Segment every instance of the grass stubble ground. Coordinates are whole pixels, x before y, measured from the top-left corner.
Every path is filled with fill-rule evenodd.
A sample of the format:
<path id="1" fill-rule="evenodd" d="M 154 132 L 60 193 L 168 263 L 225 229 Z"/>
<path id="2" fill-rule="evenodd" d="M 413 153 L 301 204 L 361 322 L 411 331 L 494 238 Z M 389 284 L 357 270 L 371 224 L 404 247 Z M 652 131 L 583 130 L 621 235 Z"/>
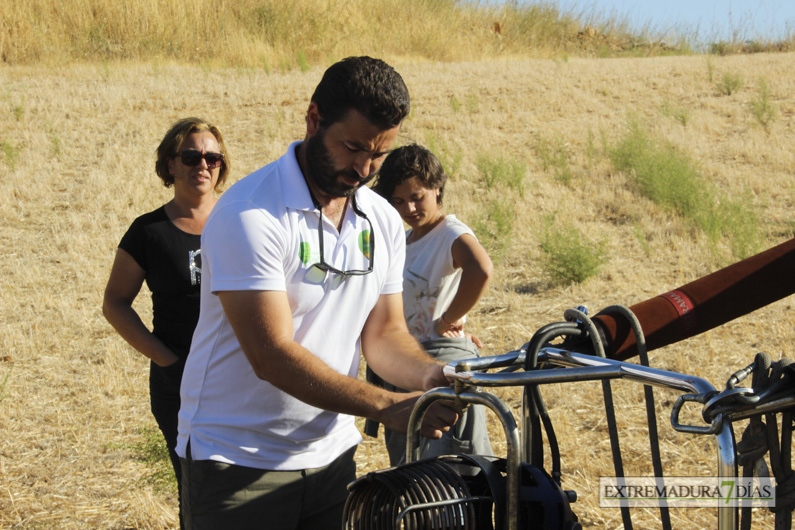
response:
<path id="1" fill-rule="evenodd" d="M 220 125 L 233 157 L 232 182 L 281 155 L 289 142 L 302 138 L 305 108 L 323 69 L 279 74 L 253 69 L 218 70 L 164 64 L 86 65 L 61 68 L 0 67 L 0 177 L 6 190 L 0 197 L 0 294 L 0 528 L 172 528 L 176 525 L 175 496 L 156 492 L 142 480 L 149 470 L 128 451 L 143 427 L 155 425 L 148 410 L 147 363 L 116 335 L 100 314 L 101 297 L 118 240 L 133 219 L 169 199 L 153 172 L 154 150 L 163 132 L 178 118 L 197 114 Z M 629 116 L 639 118 L 652 134 L 693 159 L 707 181 L 732 198 L 748 193 L 760 216 L 762 250 L 793 237 L 795 77 L 792 53 L 748 56 L 495 61 L 478 63 L 395 63 L 412 92 L 413 109 L 398 141 L 433 144 L 454 167 L 446 201 L 448 209 L 472 225 L 489 211 L 489 201 L 503 196 L 514 204 L 513 226 L 490 290 L 470 317 L 470 330 L 485 340 L 484 354 L 499 354 L 523 345 L 541 325 L 562 320 L 563 310 L 583 303 L 594 311 L 615 303 L 630 305 L 684 284 L 725 265 L 709 251 L 705 237 L 675 215 L 639 196 L 626 175 L 614 171 L 605 152 L 626 132 Z M 587 528 L 620 528 L 620 512 L 598 508 L 597 478 L 613 474 L 599 383 L 584 383 L 544 389 L 562 448 L 564 486 L 579 492 L 574 508 Z M 749 363 L 757 351 L 793 358 L 795 315 L 790 297 L 701 335 L 651 353 L 652 366 L 700 376 L 722 389 L 729 374 Z M 552 213 L 592 238 L 607 240 L 609 261 L 598 275 L 579 285 L 552 287 L 544 277 L 537 240 L 542 219 Z M 657 391 L 665 468 L 671 475 L 711 474 L 716 458 L 710 439 L 672 432 L 667 419 L 676 394 Z M 614 384 L 627 474 L 651 475 L 641 390 L 637 385 Z M 493 154 L 527 164 L 524 199 L 509 190 L 487 189 L 475 169 L 478 155 Z M 567 185 L 542 168 L 538 148 L 545 142 L 561 146 L 572 178 Z M 758 79 L 766 80 L 776 117 L 765 128 L 756 123 L 749 108 Z M 367 439 L 356 454 L 360 473 L 388 466 L 381 439 Z M 714 509 L 673 511 L 674 528 L 714 528 Z M 724 73 L 742 76 L 745 87 L 727 97 L 716 86 Z M 494 391 L 519 413 L 520 388 Z M 496 453 L 504 456 L 505 446 L 496 418 L 490 418 Z M 639 527 L 658 527 L 656 511 L 637 511 Z M 145 321 L 151 320 L 147 294 L 135 302 Z M 771 515 L 760 511 L 755 528 L 772 528 Z M 670 106 L 684 110 L 687 120 L 672 118 Z"/>

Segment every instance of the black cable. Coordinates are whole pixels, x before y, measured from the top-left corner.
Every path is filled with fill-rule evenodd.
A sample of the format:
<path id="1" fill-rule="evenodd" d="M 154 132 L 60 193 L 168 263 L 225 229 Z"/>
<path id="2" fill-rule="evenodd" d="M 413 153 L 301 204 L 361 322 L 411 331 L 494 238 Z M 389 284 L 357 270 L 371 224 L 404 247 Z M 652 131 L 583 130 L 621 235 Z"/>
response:
<path id="1" fill-rule="evenodd" d="M 552 464 L 552 475 L 559 483 L 561 474 L 561 470 L 559 446 L 554 429 L 538 385 L 526 385 L 526 393 L 530 407 L 528 413 L 531 426 L 530 440 L 528 440 L 530 451 L 530 464 L 540 468 L 544 468 L 543 453 L 543 444 L 541 440 L 541 422 L 547 434 L 547 440 L 549 444 Z M 538 369 L 538 358 L 541 348 L 555 338 L 562 336 L 581 333 L 580 329 L 568 322 L 560 322 L 546 325 L 538 330 L 533 336 L 528 344 L 525 362 L 525 370 Z"/>
<path id="2" fill-rule="evenodd" d="M 625 475 L 624 471 L 619 439 L 616 416 L 611 384 L 609 380 L 601 380 L 604 398 L 605 410 L 607 422 L 615 473 L 617 479 L 623 479 Z M 596 355 L 603 358 L 605 357 L 604 347 L 598 337 L 598 332 L 595 326 L 589 317 L 584 312 L 577 309 L 570 309 L 563 313 L 568 320 L 580 321 L 586 326 L 591 337 L 595 338 L 594 343 Z M 628 506 L 620 506 L 623 525 L 626 530 L 630 530 L 633 528 L 630 512 Z"/>
<path id="3" fill-rule="evenodd" d="M 650 446 L 654 476 L 663 478 L 663 471 L 655 406 L 654 392 L 651 385 L 644 385 L 644 394 L 646 407 Z M 636 338 L 636 347 L 641 365 L 650 367 L 645 337 L 640 323 L 637 317 L 628 307 L 621 305 L 614 305 L 603 309 L 599 314 L 615 311 L 619 312 L 630 322 Z M 660 506 L 661 523 L 664 530 L 671 530 L 672 526 L 670 515 L 670 510 L 667 504 L 663 499 Z"/>

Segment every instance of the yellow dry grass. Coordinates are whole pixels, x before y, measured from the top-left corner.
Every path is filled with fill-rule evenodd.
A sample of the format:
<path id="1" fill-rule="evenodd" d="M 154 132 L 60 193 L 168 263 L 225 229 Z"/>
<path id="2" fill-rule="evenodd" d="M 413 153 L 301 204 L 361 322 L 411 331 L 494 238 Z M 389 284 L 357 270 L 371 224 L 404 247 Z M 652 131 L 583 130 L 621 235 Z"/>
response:
<path id="1" fill-rule="evenodd" d="M 448 0 L 294 0 L 288 3 L 277 0 L 195 0 L 189 4 L 175 0 L 140 0 L 121 3 L 108 0 L 30 0 L 0 3 L 0 62 L 16 65 L 56 65 L 86 61 L 139 60 L 168 60 L 226 67 L 245 66 L 279 70 L 322 64 L 369 49 L 372 54 L 422 58 L 428 60 L 454 61 L 513 56 L 549 57 L 563 54 L 611 56 L 615 54 L 640 56 L 670 53 L 673 48 L 687 53 L 696 37 L 669 28 L 656 30 L 645 28 L 635 32 L 627 21 L 597 13 L 569 13 L 550 3 L 461 2 Z M 790 49 L 789 39 L 774 49 Z M 764 50 L 773 43 L 763 42 L 758 49 Z M 724 42 L 728 52 L 739 49 Z"/>
<path id="2" fill-rule="evenodd" d="M 0 289 L 0 528 L 173 528 L 175 498 L 156 493 L 140 480 L 148 471 L 123 447 L 136 439 L 139 427 L 154 425 L 148 409 L 147 363 L 117 336 L 100 314 L 101 298 L 116 245 L 133 218 L 164 203 L 169 196 L 154 174 L 154 150 L 164 131 L 178 118 L 197 114 L 220 125 L 233 156 L 233 181 L 280 155 L 289 142 L 302 137 L 304 111 L 323 68 L 275 75 L 260 69 L 215 69 L 164 64 L 102 64 L 58 68 L 0 67 L 0 177 L 7 191 L 0 196 L 0 244 L 4 269 Z M 680 219 L 637 195 L 625 176 L 614 171 L 603 152 L 625 132 L 628 114 L 640 117 L 655 137 L 666 140 L 696 161 L 704 177 L 734 198 L 749 190 L 766 236 L 764 249 L 793 236 L 795 77 L 792 53 L 750 56 L 625 59 L 524 60 L 466 63 L 395 63 L 411 90 L 414 108 L 399 141 L 435 142 L 448 158 L 460 160 L 448 190 L 447 209 L 473 225 L 496 192 L 485 188 L 474 166 L 483 152 L 528 164 L 525 199 L 510 195 L 515 207 L 514 228 L 490 290 L 471 317 L 470 328 L 486 342 L 485 354 L 502 353 L 524 344 L 541 325 L 561 320 L 564 309 L 585 303 L 593 312 L 613 303 L 631 305 L 688 282 L 722 266 L 706 249 L 705 238 Z M 545 390 L 562 448 L 565 486 L 577 490 L 581 498 L 574 507 L 587 527 L 619 528 L 619 512 L 598 508 L 597 481 L 612 472 L 599 384 L 579 384 Z M 760 350 L 792 359 L 795 328 L 791 297 L 699 336 L 652 353 L 652 366 L 699 375 L 719 387 Z M 608 240 L 609 262 L 599 275 L 578 286 L 548 288 L 539 263 L 538 226 L 552 212 L 594 238 Z M 679 473 L 711 471 L 716 456 L 708 439 L 672 433 L 666 421 L 675 395 L 662 393 L 658 407 L 666 466 Z M 640 388 L 620 383 L 615 389 L 628 473 L 650 474 Z M 564 145 L 573 179 L 568 187 L 543 170 L 535 149 L 547 139 Z M 749 109 L 756 79 L 765 78 L 778 114 L 766 129 L 756 123 Z M 673 515 L 676 528 L 714 528 L 716 514 L 709 510 L 678 510 Z M 366 440 L 357 456 L 360 472 L 387 466 L 381 440 Z M 747 87 L 730 96 L 721 96 L 715 85 L 725 71 L 742 75 Z M 689 111 L 686 126 L 662 110 L 668 103 Z M 518 411 L 520 389 L 495 392 Z M 506 450 L 495 419 L 490 425 L 498 455 Z M 657 527 L 655 512 L 641 512 L 639 527 Z M 144 293 L 135 304 L 147 321 L 152 315 Z M 759 528 L 773 528 L 769 514 L 760 513 Z"/>

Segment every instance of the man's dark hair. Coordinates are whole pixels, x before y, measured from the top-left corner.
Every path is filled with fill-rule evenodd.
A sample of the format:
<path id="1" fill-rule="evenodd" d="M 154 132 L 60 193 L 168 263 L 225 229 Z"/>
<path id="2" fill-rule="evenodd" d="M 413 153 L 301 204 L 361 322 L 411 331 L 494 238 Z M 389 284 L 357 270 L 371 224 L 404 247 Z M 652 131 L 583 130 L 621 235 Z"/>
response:
<path id="1" fill-rule="evenodd" d="M 390 201 L 396 187 L 407 180 L 416 177 L 422 186 L 430 190 L 439 189 L 440 193 L 437 198 L 437 203 L 441 205 L 446 181 L 448 177 L 443 168 L 442 164 L 434 154 L 426 148 L 416 144 L 413 144 L 394 149 L 383 162 L 378 174 L 378 179 L 373 188 L 378 194 Z"/>
<path id="2" fill-rule="evenodd" d="M 374 125 L 384 130 L 397 127 L 407 115 L 410 109 L 409 92 L 401 76 L 390 66 L 381 60 L 363 56 L 361 57 L 350 57 L 336 63 L 327 69 L 315 90 L 311 100 L 317 104 L 321 119 L 320 126 L 325 128 L 341 120 L 349 110 L 356 109 Z"/>

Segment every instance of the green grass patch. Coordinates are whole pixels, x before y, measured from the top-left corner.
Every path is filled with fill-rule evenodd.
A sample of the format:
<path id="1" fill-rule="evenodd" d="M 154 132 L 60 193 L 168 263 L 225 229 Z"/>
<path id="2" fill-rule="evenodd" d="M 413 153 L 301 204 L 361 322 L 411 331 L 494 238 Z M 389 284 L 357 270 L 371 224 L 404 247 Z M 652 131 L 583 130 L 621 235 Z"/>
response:
<path id="1" fill-rule="evenodd" d="M 10 102 L 10 107 L 12 115 L 15 117 L 16 121 L 21 121 L 24 115 L 25 111 L 25 103 L 23 95 L 18 103 Z"/>
<path id="2" fill-rule="evenodd" d="M 60 158 L 62 151 L 62 146 L 60 138 L 57 134 L 53 133 L 51 135 L 51 141 L 53 152 L 57 158 Z"/>
<path id="3" fill-rule="evenodd" d="M 460 172 L 461 167 L 463 160 L 463 153 L 459 150 L 452 149 L 445 142 L 430 131 L 426 131 L 424 136 L 425 140 L 425 147 L 433 153 L 439 160 L 448 176 L 452 178 Z"/>
<path id="4" fill-rule="evenodd" d="M 687 218 L 695 218 L 710 200 L 697 169 L 689 158 L 679 153 L 670 145 L 661 144 L 650 136 L 636 120 L 630 122 L 629 133 L 608 153 L 616 169 L 631 174 L 641 194 L 656 203 L 670 209 Z"/>
<path id="5" fill-rule="evenodd" d="M 307 72 L 311 67 L 309 60 L 306 53 L 303 49 L 299 49 L 296 53 L 296 62 L 302 72 Z"/>
<path id="6" fill-rule="evenodd" d="M 450 99 L 450 103 L 451 109 L 452 109 L 454 114 L 458 114 L 461 110 L 461 103 L 456 96 L 452 96 Z"/>
<path id="7" fill-rule="evenodd" d="M 508 159 L 502 156 L 496 157 L 482 152 L 476 159 L 476 166 L 482 177 L 488 189 L 494 189 L 501 185 L 503 185 L 517 192 L 523 200 L 525 191 L 524 184 L 525 177 L 528 171 L 527 164 L 521 161 Z"/>
<path id="8" fill-rule="evenodd" d="M 593 131 L 589 130 L 588 132 L 586 146 L 586 153 L 588 164 L 588 169 L 592 169 L 595 164 L 599 154 L 596 143 Z"/>
<path id="9" fill-rule="evenodd" d="M 690 111 L 684 107 L 676 105 L 667 100 L 663 102 L 662 112 L 665 116 L 678 121 L 681 125 L 686 127 L 690 118 Z"/>
<path id="10" fill-rule="evenodd" d="M 53 155 L 54 154 L 56 158 L 60 158 L 63 152 L 61 139 L 55 127 L 51 125 L 48 126 Z"/>
<path id="11" fill-rule="evenodd" d="M 111 75 L 111 70 L 108 61 L 103 59 L 98 65 L 97 69 L 99 76 L 102 81 L 106 82 L 110 79 Z"/>
<path id="12" fill-rule="evenodd" d="M 495 262 L 500 261 L 512 242 L 512 237 L 515 218 L 515 202 L 510 198 L 492 198 L 492 199 L 482 204 L 481 209 L 473 225 L 478 238 L 481 243 Z"/>
<path id="13" fill-rule="evenodd" d="M 6 388 L 12 372 L 14 367 L 14 363 L 11 363 L 9 368 L 3 377 L 2 381 L 0 381 L 0 401 L 1 403 L 6 396 Z"/>
<path id="14" fill-rule="evenodd" d="M 566 142 L 560 138 L 551 140 L 542 138 L 536 148 L 536 152 L 542 164 L 542 167 L 545 172 L 552 171 L 556 180 L 566 185 L 570 184 L 574 176 L 568 162 L 569 156 Z M 589 161 L 592 161 L 592 156 L 595 152 L 595 150 L 591 136 L 589 136 L 588 153 Z"/>
<path id="15" fill-rule="evenodd" d="M 6 141 L 2 141 L 0 144 L 0 148 L 3 152 L 7 163 L 11 171 L 15 170 L 21 149 L 21 148 L 14 145 Z"/>
<path id="16" fill-rule="evenodd" d="M 462 101 L 454 95 L 450 97 L 449 103 L 454 114 L 458 114 L 465 110 L 469 114 L 474 114 L 478 112 L 479 108 L 479 100 L 477 94 L 470 94 Z"/>
<path id="17" fill-rule="evenodd" d="M 742 76 L 736 73 L 725 73 L 717 84 L 717 88 L 720 94 L 729 96 L 738 91 L 743 87 L 744 83 Z"/>
<path id="18" fill-rule="evenodd" d="M 707 55 L 705 60 L 707 71 L 707 80 L 711 85 L 714 81 L 714 66 L 711 57 Z"/>
<path id="19" fill-rule="evenodd" d="M 766 80 L 761 78 L 758 83 L 758 88 L 757 95 L 751 99 L 750 105 L 752 114 L 756 121 L 767 131 L 769 125 L 773 122 L 777 114 L 777 107 L 771 102 L 769 90 Z"/>
<path id="20" fill-rule="evenodd" d="M 129 444 L 123 444 L 122 448 L 130 452 L 135 459 L 146 464 L 151 471 L 142 478 L 143 482 L 151 485 L 156 492 L 177 492 L 177 484 L 165 441 L 162 434 L 156 426 L 145 426 L 138 430 L 139 439 Z"/>
<path id="21" fill-rule="evenodd" d="M 607 260 L 607 243 L 604 239 L 595 241 L 583 234 L 572 225 L 567 223 L 561 224 L 556 223 L 553 216 L 548 216 L 543 221 L 543 231 L 540 238 L 540 244 L 543 255 L 542 268 L 552 283 L 558 285 L 565 285 L 573 283 L 581 283 L 597 274 Z"/>
<path id="22" fill-rule="evenodd" d="M 750 193 L 746 192 L 743 197 L 735 199 L 728 198 L 716 199 L 698 220 L 698 224 L 707 234 L 711 249 L 721 262 L 726 263 L 747 258 L 761 251 L 763 244 L 763 236 L 761 232 L 759 217 L 753 205 L 753 201 Z M 721 252 L 720 244 L 723 240 L 727 248 Z"/>
<path id="23" fill-rule="evenodd" d="M 637 220 L 635 220 L 633 224 L 633 232 L 637 241 L 641 246 L 646 256 L 650 256 L 651 251 L 647 235 Z"/>
<path id="24" fill-rule="evenodd" d="M 745 258 L 761 245 L 759 222 L 749 193 L 739 200 L 720 196 L 711 184 L 703 178 L 695 164 L 685 155 L 677 151 L 674 146 L 654 139 L 637 121 L 631 121 L 629 131 L 608 154 L 616 169 L 630 175 L 640 194 L 666 209 L 674 212 L 704 232 L 717 256 L 721 238 L 727 238 L 732 258 Z"/>

